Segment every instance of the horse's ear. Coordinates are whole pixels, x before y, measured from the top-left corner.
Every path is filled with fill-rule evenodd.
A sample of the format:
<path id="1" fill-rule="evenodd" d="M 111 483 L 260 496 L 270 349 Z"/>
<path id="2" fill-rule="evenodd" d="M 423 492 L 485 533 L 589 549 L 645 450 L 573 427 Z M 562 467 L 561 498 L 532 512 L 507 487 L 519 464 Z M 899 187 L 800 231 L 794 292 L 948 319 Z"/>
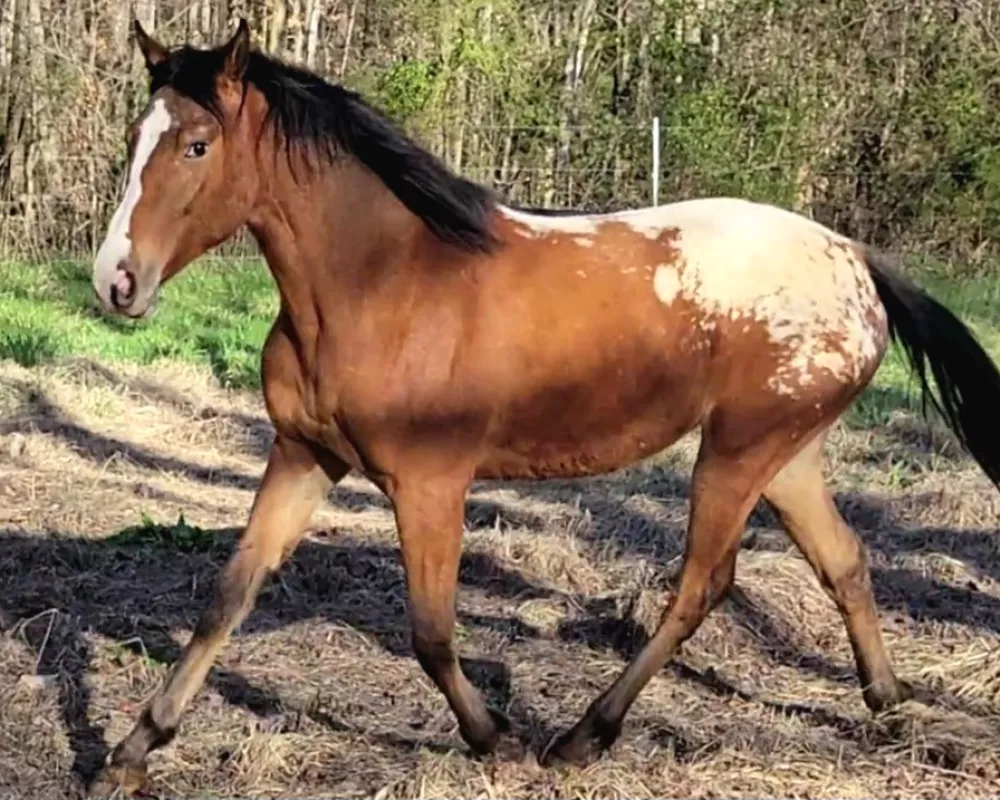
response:
<path id="1" fill-rule="evenodd" d="M 226 76 L 232 80 L 241 81 L 244 77 L 249 61 L 251 44 L 249 26 L 245 19 L 241 18 L 236 31 L 232 38 L 222 48 L 224 56 L 224 66 L 223 70 Z"/>
<path id="2" fill-rule="evenodd" d="M 146 64 L 147 70 L 152 71 L 153 68 L 167 60 L 169 53 L 168 49 L 147 34 L 138 19 L 133 19 L 133 25 L 136 42 L 144 58 Z"/>

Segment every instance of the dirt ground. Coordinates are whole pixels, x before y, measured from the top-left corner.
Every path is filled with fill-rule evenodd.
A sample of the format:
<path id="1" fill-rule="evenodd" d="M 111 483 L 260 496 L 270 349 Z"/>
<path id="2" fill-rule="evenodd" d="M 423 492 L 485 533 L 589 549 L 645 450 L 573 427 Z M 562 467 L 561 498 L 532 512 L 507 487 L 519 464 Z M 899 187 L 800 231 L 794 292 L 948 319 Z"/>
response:
<path id="1" fill-rule="evenodd" d="M 150 759 L 156 791 L 174 797 L 838 797 L 997 797 L 1000 786 L 1000 496 L 974 467 L 914 420 L 901 416 L 874 433 L 837 429 L 829 445 L 830 474 L 841 508 L 869 546 L 887 646 L 900 674 L 918 685 L 927 699 L 874 719 L 862 703 L 843 624 L 807 566 L 763 506 L 753 517 L 739 562 L 736 588 L 671 664 L 641 694 L 613 751 L 588 769 L 541 769 L 532 756 L 556 730 L 573 722 L 648 633 L 679 568 L 692 442 L 684 442 L 656 462 L 596 481 L 478 486 L 469 503 L 457 636 L 470 675 L 512 719 L 529 752 L 520 762 L 470 758 L 445 703 L 412 657 L 394 529 L 385 501 L 364 481 L 351 477 L 333 492 L 294 558 L 269 586 L 186 716 L 177 739 Z M 44 368 L 0 367 L 0 796 L 42 798 L 73 796 L 130 726 L 188 637 L 249 508 L 272 434 L 257 396 L 224 392 L 204 373 L 175 364 L 132 370 L 72 360 Z"/>

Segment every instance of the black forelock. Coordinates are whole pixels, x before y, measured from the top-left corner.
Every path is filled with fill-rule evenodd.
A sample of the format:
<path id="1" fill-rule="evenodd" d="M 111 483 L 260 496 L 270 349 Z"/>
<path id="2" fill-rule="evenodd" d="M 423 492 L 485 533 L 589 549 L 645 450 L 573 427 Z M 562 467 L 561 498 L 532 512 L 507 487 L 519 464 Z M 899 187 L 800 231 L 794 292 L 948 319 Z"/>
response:
<path id="1" fill-rule="evenodd" d="M 262 93 L 268 105 L 268 122 L 286 149 L 307 148 L 327 162 L 342 154 L 353 156 L 375 174 L 395 196 L 440 239 L 470 251 L 489 251 L 495 243 L 490 230 L 489 216 L 496 203 L 493 194 L 486 188 L 453 174 L 441 161 L 400 131 L 383 115 L 354 92 L 328 82 L 313 73 L 282 63 L 255 51 L 250 54 L 244 81 Z M 172 51 L 166 60 L 151 69 L 151 93 L 168 86 L 202 106 L 219 119 L 223 118 L 215 80 L 224 67 L 225 54 L 220 50 L 200 50 L 186 46 Z"/>
<path id="2" fill-rule="evenodd" d="M 216 90 L 215 76 L 221 71 L 224 63 L 224 56 L 219 50 L 200 50 L 186 46 L 170 51 L 168 59 L 150 68 L 150 94 L 168 86 L 197 103 L 221 119 L 221 111 Z"/>

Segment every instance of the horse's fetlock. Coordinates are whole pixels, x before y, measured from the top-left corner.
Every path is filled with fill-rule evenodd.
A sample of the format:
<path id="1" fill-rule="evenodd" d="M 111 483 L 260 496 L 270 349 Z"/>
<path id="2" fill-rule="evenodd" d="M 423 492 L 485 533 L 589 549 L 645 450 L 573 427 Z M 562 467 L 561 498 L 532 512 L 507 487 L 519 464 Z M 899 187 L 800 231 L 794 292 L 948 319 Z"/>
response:
<path id="1" fill-rule="evenodd" d="M 418 629 L 413 630 L 412 643 L 417 659 L 422 665 L 429 664 L 438 664 L 450 662 L 454 656 L 451 639 L 435 633 L 426 633 Z"/>
<path id="2" fill-rule="evenodd" d="M 149 743 L 149 749 L 156 749 L 169 743 L 176 734 L 179 717 L 175 704 L 165 696 L 160 696 L 143 712 L 140 723 L 148 732 Z"/>

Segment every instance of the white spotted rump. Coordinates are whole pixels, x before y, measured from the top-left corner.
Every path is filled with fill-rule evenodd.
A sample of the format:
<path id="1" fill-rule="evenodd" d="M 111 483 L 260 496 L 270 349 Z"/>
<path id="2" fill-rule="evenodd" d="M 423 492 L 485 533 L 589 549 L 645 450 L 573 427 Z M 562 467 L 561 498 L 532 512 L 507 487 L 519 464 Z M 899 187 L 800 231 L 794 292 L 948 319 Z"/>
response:
<path id="1" fill-rule="evenodd" d="M 653 241 L 674 230 L 671 258 L 646 265 L 656 297 L 668 307 L 681 298 L 701 310 L 703 332 L 710 334 L 725 320 L 741 323 L 736 330 L 744 332 L 761 325 L 780 358 L 769 385 L 778 394 L 796 395 L 823 371 L 842 381 L 856 380 L 880 358 L 885 345 L 885 314 L 859 246 L 851 240 L 803 216 L 777 207 L 734 198 L 705 198 L 603 215 L 541 216 L 500 208 L 504 215 L 522 226 L 521 235 L 536 238 L 560 232 L 571 236 L 596 235 L 604 224 L 625 225 L 638 235 Z M 636 264 L 620 264 L 623 275 L 632 273 Z"/>
<path id="2" fill-rule="evenodd" d="M 656 268 L 653 279 L 653 287 L 658 299 L 666 305 L 671 305 L 681 291 L 680 273 L 675 267 L 668 264 L 662 264 Z"/>
<path id="3" fill-rule="evenodd" d="M 118 267 L 130 257 L 132 244 L 130 234 L 132 215 L 142 195 L 142 174 L 163 134 L 173 126 L 173 120 L 162 98 L 154 102 L 151 110 L 141 124 L 124 196 L 113 216 L 105 238 L 97 254 L 94 266 L 93 283 L 100 296 L 106 301 L 110 285 L 114 281 Z"/>
<path id="4" fill-rule="evenodd" d="M 660 220 L 664 227 L 677 227 L 679 234 L 676 244 L 681 255 L 674 266 L 659 266 L 653 288 L 664 303 L 682 295 L 705 312 L 705 327 L 713 330 L 721 319 L 762 325 L 781 357 L 770 387 L 778 393 L 794 395 L 813 382 L 815 373 L 826 372 L 840 380 L 855 380 L 880 357 L 885 343 L 884 314 L 867 267 L 854 242 L 809 219 L 776 207 L 734 199 L 707 199 L 675 204 Z M 880 324 L 872 325 L 872 311 Z"/>

